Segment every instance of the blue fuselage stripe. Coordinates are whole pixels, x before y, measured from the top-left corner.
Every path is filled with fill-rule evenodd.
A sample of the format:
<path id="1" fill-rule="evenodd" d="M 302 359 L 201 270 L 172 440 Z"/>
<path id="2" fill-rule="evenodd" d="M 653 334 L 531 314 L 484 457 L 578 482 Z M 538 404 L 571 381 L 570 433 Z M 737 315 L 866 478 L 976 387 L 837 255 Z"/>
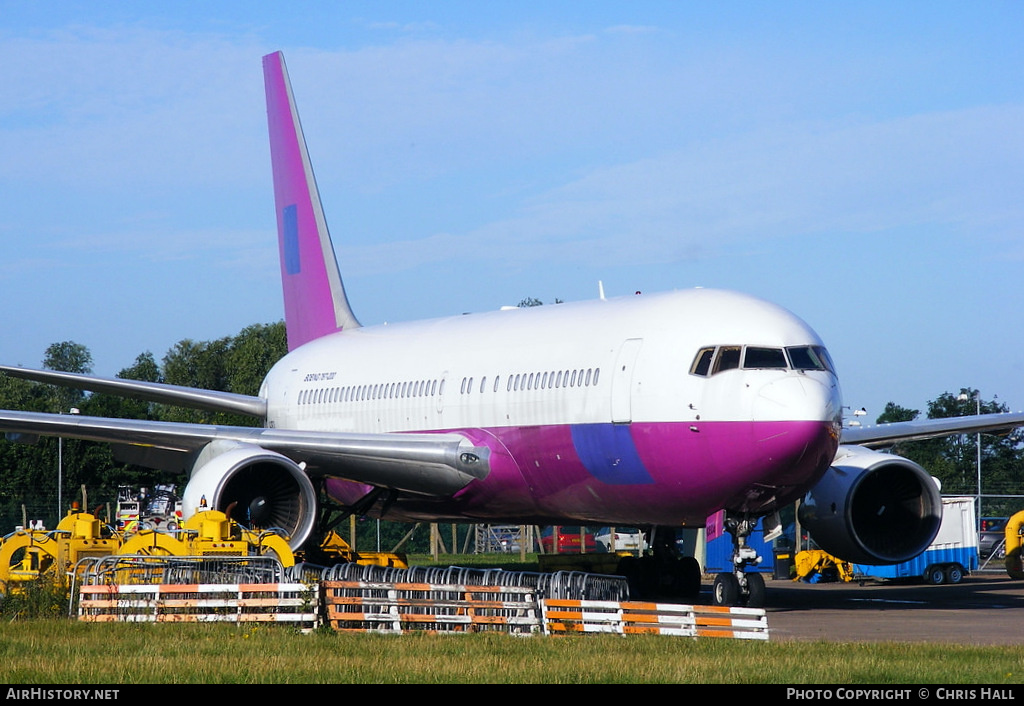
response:
<path id="1" fill-rule="evenodd" d="M 594 424 L 572 425 L 571 430 L 572 441 L 577 454 L 587 471 L 600 481 L 613 485 L 653 484 L 654 480 L 646 469 L 632 438 L 629 424 Z"/>

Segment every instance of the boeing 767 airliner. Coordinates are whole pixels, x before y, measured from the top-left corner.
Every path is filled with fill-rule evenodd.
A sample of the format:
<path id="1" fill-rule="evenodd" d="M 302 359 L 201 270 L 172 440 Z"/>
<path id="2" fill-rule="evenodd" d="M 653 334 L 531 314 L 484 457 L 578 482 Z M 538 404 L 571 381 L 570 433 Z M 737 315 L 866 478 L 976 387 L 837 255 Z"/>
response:
<path id="1" fill-rule="evenodd" d="M 756 521 L 800 499 L 802 521 L 822 548 L 851 562 L 897 563 L 923 552 L 937 532 L 942 507 L 937 486 L 926 470 L 906 459 L 873 449 L 904 439 L 1024 425 L 1024 415 L 991 415 L 844 429 L 838 376 L 824 343 L 806 323 L 782 307 L 740 293 L 701 289 L 489 312 L 386 326 L 361 326 L 348 304 L 281 52 L 263 58 L 289 353 L 270 370 L 257 397 L 123 380 L 0 366 L 8 375 L 204 409 L 244 413 L 264 420 L 260 428 L 181 424 L 2 411 L 0 429 L 23 436 L 52 435 L 112 442 L 119 459 L 154 468 L 191 472 L 184 496 L 186 512 L 195 511 L 203 497 L 216 509 L 245 508 L 238 520 L 251 526 L 283 528 L 296 548 L 313 536 L 319 513 L 318 490 L 351 512 L 391 520 L 642 526 L 654 532 L 654 553 L 645 559 L 684 595 L 692 597 L 700 588 L 700 567 L 693 558 L 678 558 L 670 529 L 704 526 L 708 518 L 724 510 L 724 526 L 733 538 L 734 571 L 717 575 L 712 596 L 719 605 L 762 605 L 765 591 L 762 575 L 746 570 L 759 559 L 745 542 Z"/>

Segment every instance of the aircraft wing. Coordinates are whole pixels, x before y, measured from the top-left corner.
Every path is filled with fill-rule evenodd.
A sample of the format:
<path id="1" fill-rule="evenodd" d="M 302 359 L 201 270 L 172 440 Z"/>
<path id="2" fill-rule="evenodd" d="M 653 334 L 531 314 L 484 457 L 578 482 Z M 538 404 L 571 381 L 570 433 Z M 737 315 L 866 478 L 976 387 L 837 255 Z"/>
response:
<path id="1" fill-rule="evenodd" d="M 280 454 L 304 466 L 310 475 L 327 475 L 323 470 L 330 467 L 330 475 L 377 486 L 431 495 L 449 495 L 473 480 L 485 477 L 489 471 L 489 448 L 475 446 L 463 436 L 456 434 L 349 433 L 305 431 L 134 420 L 0 410 L 0 427 L 13 441 L 20 437 L 57 436 L 113 443 L 120 459 L 149 467 L 177 471 L 186 470 L 199 451 L 211 442 L 222 441 L 254 445 Z"/>
<path id="2" fill-rule="evenodd" d="M 873 448 L 890 446 L 899 441 L 919 440 L 963 433 L 1007 433 L 1018 427 L 1024 426 L 1024 412 L 1002 413 L 897 422 L 865 427 L 843 427 L 841 438 L 841 444 L 853 444 Z"/>
<path id="3" fill-rule="evenodd" d="M 266 402 L 263 398 L 224 392 L 126 379 L 101 377 L 49 370 L 40 370 L 0 365 L 0 371 L 9 376 L 66 387 L 130 397 L 138 399 L 212 411 L 238 413 L 256 417 L 266 417 Z"/>

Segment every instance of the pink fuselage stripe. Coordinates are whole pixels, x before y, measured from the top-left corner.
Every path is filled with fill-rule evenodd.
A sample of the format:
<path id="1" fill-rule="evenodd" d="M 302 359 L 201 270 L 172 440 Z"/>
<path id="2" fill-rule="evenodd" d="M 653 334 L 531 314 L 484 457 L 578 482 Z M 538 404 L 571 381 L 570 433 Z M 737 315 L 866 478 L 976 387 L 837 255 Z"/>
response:
<path id="1" fill-rule="evenodd" d="M 706 517 L 723 508 L 765 514 L 800 497 L 819 479 L 833 460 L 838 444 L 831 422 L 702 422 L 698 430 L 689 423 L 631 423 L 632 440 L 652 482 L 622 485 L 603 483 L 587 470 L 573 449 L 570 425 L 450 430 L 492 448 L 490 476 L 470 484 L 450 498 L 417 500 L 402 497 L 385 519 L 463 521 L 469 518 L 530 524 L 546 524 L 571 519 L 594 523 L 679 525 L 703 523 Z M 365 493 L 368 487 L 344 481 L 329 481 L 328 490 L 340 503 L 349 504 Z"/>

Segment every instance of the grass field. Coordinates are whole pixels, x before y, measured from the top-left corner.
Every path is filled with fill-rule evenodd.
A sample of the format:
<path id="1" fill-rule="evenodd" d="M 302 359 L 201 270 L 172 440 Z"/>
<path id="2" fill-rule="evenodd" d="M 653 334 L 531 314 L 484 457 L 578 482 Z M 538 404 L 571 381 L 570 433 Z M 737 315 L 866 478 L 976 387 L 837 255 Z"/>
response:
<path id="1" fill-rule="evenodd" d="M 1024 646 L 994 647 L 935 644 L 750 641 L 732 639 L 597 635 L 517 637 L 503 634 L 407 635 L 340 634 L 325 628 L 307 635 L 287 627 L 225 624 L 84 624 L 62 617 L 24 617 L 29 611 L 15 612 L 13 602 L 0 615 L 0 681 L 10 684 L 58 684 L 127 685 L 131 684 L 496 683 L 595 684 L 599 683 L 754 684 L 1016 684 L 1024 682 Z M 34 615 L 63 615 L 67 600 L 47 603 L 48 596 L 40 591 Z M 461 557 L 442 557 L 442 563 L 464 566 L 480 562 L 495 567 L 495 558 Z M 536 563 L 509 558 L 503 569 L 536 570 Z M 427 564 L 425 557 L 414 557 L 412 563 Z"/>
<path id="2" fill-rule="evenodd" d="M 0 624 L 0 680 L 9 684 L 102 684 L 441 683 L 535 683 L 558 684 L 615 683 L 851 684 L 996 684 L 1021 683 L 1024 647 L 978 647 L 939 645 L 771 642 L 643 636 L 516 637 L 502 634 L 385 636 L 319 632 L 303 635 L 287 628 L 227 625 L 113 624 L 102 625 L 39 619 Z"/>

